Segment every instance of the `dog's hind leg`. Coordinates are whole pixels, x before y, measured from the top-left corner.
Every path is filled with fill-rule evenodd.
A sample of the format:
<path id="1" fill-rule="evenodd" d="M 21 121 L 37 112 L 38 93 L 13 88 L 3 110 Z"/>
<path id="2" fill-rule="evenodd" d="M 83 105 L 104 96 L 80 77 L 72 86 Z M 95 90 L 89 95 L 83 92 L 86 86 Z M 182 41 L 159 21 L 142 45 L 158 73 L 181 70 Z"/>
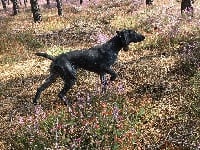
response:
<path id="1" fill-rule="evenodd" d="M 55 82 L 55 81 L 58 76 L 58 74 L 50 74 L 50 75 L 45 81 L 37 90 L 35 97 L 33 100 L 33 102 L 36 106 L 37 102 L 38 98 L 39 99 L 42 92 L 43 91 L 47 88 L 54 82 Z"/>
<path id="2" fill-rule="evenodd" d="M 59 98 L 64 101 L 65 105 L 68 105 L 68 102 L 65 95 L 67 92 L 67 90 L 68 92 L 70 88 L 74 85 L 76 80 L 74 78 L 72 79 L 68 78 L 68 81 L 66 78 L 64 81 L 64 86 L 61 91 L 58 95 Z"/>

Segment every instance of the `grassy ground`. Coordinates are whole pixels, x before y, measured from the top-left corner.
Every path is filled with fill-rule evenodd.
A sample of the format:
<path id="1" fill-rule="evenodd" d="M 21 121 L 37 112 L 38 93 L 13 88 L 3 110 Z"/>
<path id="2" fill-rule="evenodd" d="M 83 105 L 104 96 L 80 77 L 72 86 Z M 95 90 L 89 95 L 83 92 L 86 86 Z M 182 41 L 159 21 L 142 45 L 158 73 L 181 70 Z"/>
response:
<path id="1" fill-rule="evenodd" d="M 43 22 L 39 24 L 33 24 L 29 8 L 23 9 L 18 16 L 9 16 L 7 12 L 1 11 L 0 30 L 1 41 L 0 46 L 0 113 L 0 149 L 126 149 L 200 149 L 200 143 L 200 38 L 200 15 L 198 14 L 200 3 L 196 0 L 194 6 L 195 14 L 193 18 L 180 15 L 180 2 L 156 1 L 152 7 L 146 8 L 144 4 L 127 0 L 126 2 L 99 1 L 95 4 L 78 7 L 74 5 L 64 5 L 64 16 L 58 17 L 56 8 L 46 9 L 42 8 Z M 145 41 L 137 44 L 131 44 L 128 52 L 120 52 L 118 62 L 113 66 L 119 76 L 117 80 L 110 84 L 106 93 L 100 95 L 100 85 L 98 76 L 83 70 L 79 70 L 77 84 L 67 94 L 72 103 L 71 109 L 63 104 L 56 96 L 62 85 L 61 79 L 43 93 L 39 106 L 33 106 L 31 102 L 37 88 L 48 74 L 49 61 L 35 56 L 34 53 L 43 51 L 54 55 L 71 50 L 85 48 L 101 43 L 114 35 L 116 31 L 124 28 L 129 28 L 137 30 L 146 36 Z"/>

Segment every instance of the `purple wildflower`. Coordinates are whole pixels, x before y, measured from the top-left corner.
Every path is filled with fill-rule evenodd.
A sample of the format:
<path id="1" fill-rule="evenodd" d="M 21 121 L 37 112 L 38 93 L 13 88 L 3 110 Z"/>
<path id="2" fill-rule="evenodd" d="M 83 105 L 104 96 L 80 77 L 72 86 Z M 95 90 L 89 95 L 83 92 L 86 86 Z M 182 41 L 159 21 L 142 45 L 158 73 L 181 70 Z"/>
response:
<path id="1" fill-rule="evenodd" d="M 118 92 L 120 93 L 124 92 L 125 89 L 123 84 L 119 84 L 118 87 Z"/>
<path id="2" fill-rule="evenodd" d="M 100 44 L 104 43 L 108 40 L 108 36 L 104 35 L 106 34 L 99 33 L 97 37 L 97 43 Z"/>
<path id="3" fill-rule="evenodd" d="M 24 124 L 24 118 L 20 116 L 19 119 L 19 124 Z"/>
<path id="4" fill-rule="evenodd" d="M 113 113 L 113 117 L 117 122 L 119 118 L 119 109 L 117 105 L 118 104 L 114 104 Z"/>

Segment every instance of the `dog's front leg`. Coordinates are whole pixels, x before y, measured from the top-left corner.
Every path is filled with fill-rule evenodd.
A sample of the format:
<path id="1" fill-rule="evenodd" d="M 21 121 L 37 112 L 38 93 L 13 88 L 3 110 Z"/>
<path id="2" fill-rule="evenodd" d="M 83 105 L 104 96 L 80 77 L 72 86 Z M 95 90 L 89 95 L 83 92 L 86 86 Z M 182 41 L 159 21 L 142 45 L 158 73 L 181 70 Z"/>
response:
<path id="1" fill-rule="evenodd" d="M 116 79 L 117 75 L 114 70 L 113 70 L 109 67 L 108 67 L 105 65 L 101 65 L 100 68 L 101 73 L 100 74 L 101 84 L 103 85 L 102 92 L 105 92 L 106 90 L 107 83 L 105 75 L 106 73 L 111 75 L 110 80 L 113 81 Z"/>
<path id="2" fill-rule="evenodd" d="M 110 67 L 103 65 L 102 64 L 101 69 L 103 72 L 111 75 L 110 80 L 113 81 L 116 79 L 117 75 L 114 70 L 113 71 Z"/>
<path id="3" fill-rule="evenodd" d="M 106 85 L 107 83 L 105 73 L 101 73 L 100 76 L 101 83 L 102 85 Z"/>
<path id="4" fill-rule="evenodd" d="M 114 70 L 113 70 L 109 67 L 110 68 L 105 68 L 105 72 L 111 75 L 110 80 L 113 81 L 117 78 L 117 75 Z"/>
<path id="5" fill-rule="evenodd" d="M 100 78 L 102 86 L 102 92 L 105 92 L 107 87 L 107 82 L 106 78 L 105 73 L 101 73 L 100 76 Z"/>
<path id="6" fill-rule="evenodd" d="M 65 95 L 70 88 L 74 85 L 76 80 L 74 79 L 65 79 L 64 82 L 64 86 L 61 91 L 58 95 L 58 96 L 62 101 L 63 99 L 63 101 L 65 104 L 66 105 L 70 104 L 69 103 L 69 102 L 66 97 Z"/>

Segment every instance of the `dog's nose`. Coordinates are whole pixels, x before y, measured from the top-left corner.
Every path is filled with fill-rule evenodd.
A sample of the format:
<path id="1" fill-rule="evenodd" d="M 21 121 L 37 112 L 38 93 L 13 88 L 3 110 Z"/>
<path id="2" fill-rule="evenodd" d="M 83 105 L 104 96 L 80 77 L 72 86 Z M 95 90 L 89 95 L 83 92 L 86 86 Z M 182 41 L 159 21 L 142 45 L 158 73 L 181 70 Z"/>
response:
<path id="1" fill-rule="evenodd" d="M 137 36 L 138 41 L 136 42 L 140 42 L 144 40 L 145 38 L 146 37 L 141 34 L 139 34 L 138 38 Z"/>
<path id="2" fill-rule="evenodd" d="M 141 40 L 144 40 L 145 38 L 145 36 L 141 35 Z"/>

